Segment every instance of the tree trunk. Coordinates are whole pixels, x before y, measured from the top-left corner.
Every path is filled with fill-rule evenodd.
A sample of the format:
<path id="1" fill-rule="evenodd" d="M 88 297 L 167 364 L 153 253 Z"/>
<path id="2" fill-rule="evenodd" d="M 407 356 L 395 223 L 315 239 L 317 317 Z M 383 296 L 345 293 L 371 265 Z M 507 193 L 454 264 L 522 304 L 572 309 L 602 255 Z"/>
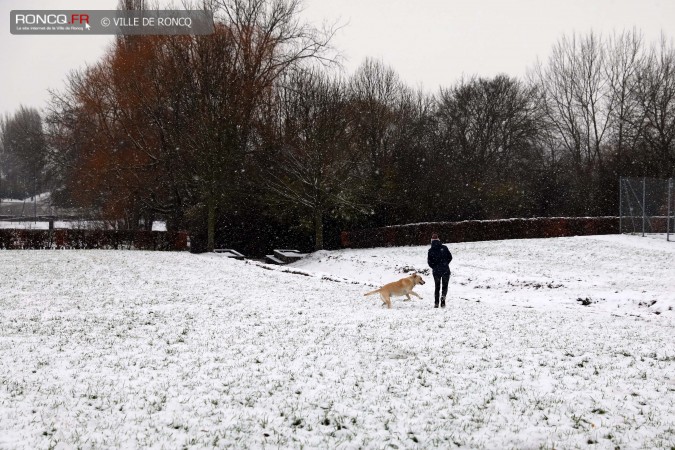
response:
<path id="1" fill-rule="evenodd" d="M 314 220 L 315 242 L 315 251 L 323 249 L 323 225 L 322 220 L 323 216 L 321 208 L 316 207 L 314 211 Z"/>
<path id="2" fill-rule="evenodd" d="M 207 252 L 213 252 L 215 245 L 215 229 L 216 215 L 215 213 L 216 209 L 215 200 L 213 195 L 209 195 L 207 202 L 208 213 L 207 226 Z"/>

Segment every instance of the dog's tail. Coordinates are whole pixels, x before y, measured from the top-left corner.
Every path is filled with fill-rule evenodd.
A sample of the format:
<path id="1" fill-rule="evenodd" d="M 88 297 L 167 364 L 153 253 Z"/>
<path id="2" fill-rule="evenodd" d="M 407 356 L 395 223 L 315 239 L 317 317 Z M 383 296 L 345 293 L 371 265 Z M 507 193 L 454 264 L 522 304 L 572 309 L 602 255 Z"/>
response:
<path id="1" fill-rule="evenodd" d="M 365 293 L 364 296 L 367 296 L 375 294 L 380 292 L 381 288 Z"/>

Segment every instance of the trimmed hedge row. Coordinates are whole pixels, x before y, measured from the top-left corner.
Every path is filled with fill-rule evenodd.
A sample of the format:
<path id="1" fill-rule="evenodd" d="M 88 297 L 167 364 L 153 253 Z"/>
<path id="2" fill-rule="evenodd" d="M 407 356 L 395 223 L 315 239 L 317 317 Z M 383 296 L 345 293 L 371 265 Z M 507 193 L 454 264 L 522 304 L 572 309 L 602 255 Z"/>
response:
<path id="1" fill-rule="evenodd" d="M 72 230 L 66 229 L 46 230 L 1 229 L 0 234 L 0 249 L 123 249 L 173 251 L 188 250 L 188 237 L 186 232 L 145 231 L 93 230 Z"/>
<path id="2" fill-rule="evenodd" d="M 432 233 L 436 231 L 443 242 L 466 242 L 492 240 L 558 237 L 584 235 L 615 234 L 619 232 L 619 217 L 594 217 L 568 218 L 524 218 L 493 220 L 476 220 L 457 222 L 435 222 L 393 226 L 353 231 L 343 231 L 341 235 L 342 248 L 357 248 L 420 245 L 428 245 Z"/>

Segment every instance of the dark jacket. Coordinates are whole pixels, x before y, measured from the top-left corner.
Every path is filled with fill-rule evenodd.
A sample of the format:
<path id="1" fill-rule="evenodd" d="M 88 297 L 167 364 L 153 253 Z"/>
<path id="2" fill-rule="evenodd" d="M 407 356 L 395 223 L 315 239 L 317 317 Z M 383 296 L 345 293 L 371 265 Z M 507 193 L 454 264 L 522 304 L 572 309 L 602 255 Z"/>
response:
<path id="1" fill-rule="evenodd" d="M 450 272 L 449 264 L 452 260 L 452 256 L 446 245 L 441 244 L 440 240 L 432 240 L 431 247 L 428 251 L 428 257 L 427 261 L 429 266 L 432 270 L 434 276 L 441 276 Z"/>

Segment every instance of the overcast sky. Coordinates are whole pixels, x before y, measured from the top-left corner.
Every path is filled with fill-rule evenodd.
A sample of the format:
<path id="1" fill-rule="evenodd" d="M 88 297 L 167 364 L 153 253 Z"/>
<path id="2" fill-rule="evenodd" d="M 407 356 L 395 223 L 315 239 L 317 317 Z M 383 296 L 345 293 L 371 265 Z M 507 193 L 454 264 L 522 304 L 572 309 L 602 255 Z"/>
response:
<path id="1" fill-rule="evenodd" d="M 553 44 L 564 34 L 585 33 L 592 29 L 605 34 L 635 27 L 643 32 L 648 41 L 654 41 L 662 30 L 669 38 L 675 38 L 675 1 L 669 0 L 304 0 L 306 20 L 319 25 L 323 21 L 347 24 L 335 37 L 334 44 L 344 57 L 344 68 L 349 74 L 368 56 L 378 58 L 394 68 L 406 82 L 433 92 L 440 86 L 449 86 L 462 76 L 475 74 L 491 76 L 501 72 L 521 77 L 537 58 L 546 59 Z M 43 108 L 48 97 L 47 89 L 60 89 L 69 71 L 97 61 L 111 41 L 111 36 L 14 36 L 9 33 L 9 16 L 12 9 L 116 9 L 117 0 L 0 0 L 2 22 L 0 34 L 0 114 L 14 111 L 20 104 Z"/>

